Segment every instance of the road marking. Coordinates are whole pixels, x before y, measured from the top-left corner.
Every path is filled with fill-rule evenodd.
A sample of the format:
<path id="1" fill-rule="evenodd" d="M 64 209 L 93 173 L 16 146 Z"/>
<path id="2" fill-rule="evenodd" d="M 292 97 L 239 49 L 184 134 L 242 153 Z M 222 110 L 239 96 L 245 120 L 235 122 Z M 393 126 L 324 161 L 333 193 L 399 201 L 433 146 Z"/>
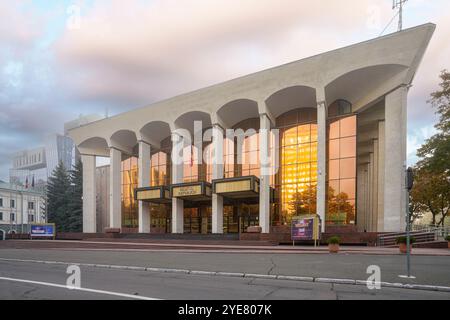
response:
<path id="1" fill-rule="evenodd" d="M 120 297 L 141 300 L 161 300 L 154 298 L 133 295 L 122 293 L 100 290 L 85 288 L 70 288 L 65 285 L 56 284 L 52 283 L 36 281 L 21 279 L 2 277 L 0 277 L 0 281 L 6 281 L 23 283 L 51 287 L 60 288 L 68 290 L 73 290 L 86 292 L 98 294 L 116 296 Z"/>
<path id="2" fill-rule="evenodd" d="M 224 272 L 199 271 L 197 270 L 186 270 L 162 268 L 145 267 L 145 271 L 151 272 L 168 273 L 181 273 L 195 275 L 200 275 L 201 272 L 206 276 L 210 275 L 213 276 L 237 277 L 258 278 L 265 278 L 269 280 L 287 280 L 305 282 L 328 283 L 333 284 L 362 285 L 366 286 L 369 282 L 365 280 L 343 279 L 303 277 L 299 276 L 273 275 L 236 273 Z M 93 264 L 69 262 L 44 261 L 36 260 L 28 260 L 18 259 L 0 258 L 0 261 L 31 263 L 66 265 L 75 265 L 87 267 L 104 268 L 109 269 L 135 271 L 144 271 L 144 267 L 108 265 Z M 381 282 L 382 287 L 403 289 L 446 292 L 450 292 L 450 287 L 431 285 L 409 284 Z"/>

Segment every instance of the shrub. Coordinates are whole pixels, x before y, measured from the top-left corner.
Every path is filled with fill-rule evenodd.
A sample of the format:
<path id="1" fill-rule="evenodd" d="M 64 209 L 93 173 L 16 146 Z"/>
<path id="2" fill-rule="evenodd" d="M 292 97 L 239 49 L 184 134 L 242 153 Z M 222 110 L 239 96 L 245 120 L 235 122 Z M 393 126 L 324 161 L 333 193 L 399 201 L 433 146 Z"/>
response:
<path id="1" fill-rule="evenodd" d="M 405 236 L 401 236 L 396 239 L 396 243 L 399 244 L 406 244 L 407 242 L 407 237 Z M 414 244 L 416 241 L 417 240 L 413 237 L 410 237 L 410 244 Z"/>
<path id="2" fill-rule="evenodd" d="M 446 237 L 445 240 L 449 242 L 450 242 L 450 235 Z"/>
<path id="3" fill-rule="evenodd" d="M 328 244 L 340 244 L 341 239 L 339 237 L 335 236 L 331 237 L 328 240 Z"/>

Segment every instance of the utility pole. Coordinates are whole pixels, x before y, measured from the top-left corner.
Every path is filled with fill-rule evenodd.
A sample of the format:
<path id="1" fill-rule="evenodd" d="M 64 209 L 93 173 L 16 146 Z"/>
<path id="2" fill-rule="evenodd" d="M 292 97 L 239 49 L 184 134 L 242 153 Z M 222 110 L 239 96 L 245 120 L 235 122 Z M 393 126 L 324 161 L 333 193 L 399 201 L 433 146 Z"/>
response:
<path id="1" fill-rule="evenodd" d="M 399 16 L 398 31 L 402 31 L 403 27 L 403 8 L 404 4 L 409 0 L 393 0 L 393 10 L 397 9 L 398 7 L 399 11 Z"/>
<path id="2" fill-rule="evenodd" d="M 411 215 L 409 202 L 411 201 L 409 196 L 414 184 L 414 173 L 412 168 L 406 169 L 405 165 L 405 191 L 406 197 L 405 201 L 406 207 L 406 239 L 407 253 L 406 257 L 407 271 L 407 276 L 400 276 L 401 278 L 414 279 L 416 278 L 411 275 L 411 234 L 410 236 L 411 228 L 411 221 L 410 217 Z"/>

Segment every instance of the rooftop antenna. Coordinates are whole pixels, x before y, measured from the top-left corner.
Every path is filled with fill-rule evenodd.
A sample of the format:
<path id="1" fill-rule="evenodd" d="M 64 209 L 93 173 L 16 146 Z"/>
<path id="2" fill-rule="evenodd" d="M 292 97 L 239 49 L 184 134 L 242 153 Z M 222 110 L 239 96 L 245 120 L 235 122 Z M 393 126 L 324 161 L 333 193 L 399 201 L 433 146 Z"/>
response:
<path id="1" fill-rule="evenodd" d="M 409 0 L 393 0 L 393 10 L 397 9 L 398 7 L 399 11 L 399 16 L 398 31 L 402 31 L 403 27 L 403 8 L 404 4 Z"/>

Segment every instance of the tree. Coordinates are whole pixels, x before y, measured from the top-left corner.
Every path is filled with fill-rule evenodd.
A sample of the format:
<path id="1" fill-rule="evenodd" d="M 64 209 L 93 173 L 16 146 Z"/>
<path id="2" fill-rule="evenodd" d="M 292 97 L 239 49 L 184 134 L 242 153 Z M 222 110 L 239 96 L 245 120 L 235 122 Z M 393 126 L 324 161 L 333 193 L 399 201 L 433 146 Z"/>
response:
<path id="1" fill-rule="evenodd" d="M 425 142 L 425 143 L 418 151 L 418 156 L 422 158 L 418 163 L 418 167 L 437 173 L 442 173 L 450 177 L 450 94 L 450 73 L 445 70 L 441 72 L 440 78 L 442 82 L 440 84 L 441 90 L 432 93 L 429 102 L 437 111 L 436 112 L 439 116 L 439 121 L 435 127 L 439 132 L 433 136 Z"/>
<path id="2" fill-rule="evenodd" d="M 418 220 L 422 219 L 426 210 L 424 210 L 424 206 L 423 206 L 418 202 L 414 201 L 414 199 L 412 195 L 410 194 L 409 198 L 410 198 L 409 204 L 409 208 L 410 216 L 409 214 L 410 221 L 409 221 L 411 226 L 412 225 Z"/>
<path id="3" fill-rule="evenodd" d="M 412 205 L 415 209 L 416 212 L 430 212 L 432 216 L 432 225 L 440 225 L 444 226 L 446 217 L 448 216 L 450 208 L 450 181 L 446 175 L 441 173 L 437 173 L 430 171 L 425 168 L 420 168 L 415 170 L 415 181 L 414 186 L 411 192 Z"/>
<path id="4" fill-rule="evenodd" d="M 418 151 L 418 156 L 422 158 L 418 163 L 415 169 L 416 176 L 414 188 L 411 193 L 412 205 L 412 209 L 417 213 L 431 212 L 432 218 L 432 225 L 444 225 L 450 209 L 450 107 L 450 74 L 447 70 L 443 70 L 440 75 L 441 81 L 439 90 L 432 93 L 431 98 L 428 102 L 436 109 L 436 112 L 439 116 L 439 120 L 435 127 L 438 131 L 435 135 L 428 139 Z"/>
<path id="5" fill-rule="evenodd" d="M 74 167 L 70 172 L 70 183 L 71 185 L 69 189 L 68 217 L 65 226 L 65 232 L 82 232 L 83 200 L 82 202 L 83 190 L 83 169 L 82 162 L 78 161 Z"/>
<path id="6" fill-rule="evenodd" d="M 294 216 L 309 214 L 316 213 L 317 204 L 316 191 L 315 186 L 308 186 L 304 191 L 293 194 L 292 199 L 289 201 L 288 206 L 290 214 Z"/>
<path id="7" fill-rule="evenodd" d="M 59 232 L 64 232 L 66 227 L 69 210 L 69 196 L 70 180 L 69 175 L 63 163 L 60 162 L 49 179 L 47 187 L 47 214 L 48 222 L 56 224 L 56 230 Z"/>

